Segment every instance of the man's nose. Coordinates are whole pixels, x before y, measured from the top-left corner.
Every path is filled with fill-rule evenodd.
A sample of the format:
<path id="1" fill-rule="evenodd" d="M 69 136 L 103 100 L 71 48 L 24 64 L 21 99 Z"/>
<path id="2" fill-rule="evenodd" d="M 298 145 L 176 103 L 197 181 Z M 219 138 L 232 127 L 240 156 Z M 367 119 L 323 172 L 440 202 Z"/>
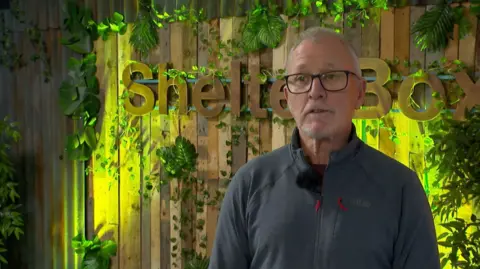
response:
<path id="1" fill-rule="evenodd" d="M 312 83 L 312 87 L 309 93 L 309 97 L 313 99 L 325 98 L 327 93 L 326 92 L 321 83 L 319 78 L 317 77 L 313 79 Z"/>

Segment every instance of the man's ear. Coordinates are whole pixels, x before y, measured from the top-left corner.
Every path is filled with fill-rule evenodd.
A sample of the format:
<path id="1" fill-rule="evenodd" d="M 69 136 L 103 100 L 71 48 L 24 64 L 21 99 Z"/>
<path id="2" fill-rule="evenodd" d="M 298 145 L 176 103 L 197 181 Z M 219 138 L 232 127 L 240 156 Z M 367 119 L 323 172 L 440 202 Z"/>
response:
<path id="1" fill-rule="evenodd" d="M 365 79 L 362 79 L 360 82 L 358 95 L 357 100 L 356 109 L 359 109 L 364 103 L 366 92 L 367 87 L 367 83 Z"/>
<path id="2" fill-rule="evenodd" d="M 288 88 L 287 90 L 286 85 L 283 85 L 282 88 L 284 95 L 286 101 L 288 101 Z"/>

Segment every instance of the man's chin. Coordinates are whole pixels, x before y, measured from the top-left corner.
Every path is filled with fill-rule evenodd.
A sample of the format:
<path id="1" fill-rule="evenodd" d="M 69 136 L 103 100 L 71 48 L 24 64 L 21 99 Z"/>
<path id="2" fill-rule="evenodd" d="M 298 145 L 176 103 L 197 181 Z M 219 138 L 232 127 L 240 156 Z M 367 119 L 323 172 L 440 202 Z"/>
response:
<path id="1" fill-rule="evenodd" d="M 319 140 L 325 139 L 330 137 L 329 131 L 325 129 L 327 128 L 318 128 L 317 126 L 314 128 L 305 126 L 300 129 L 306 136 L 312 139 Z"/>

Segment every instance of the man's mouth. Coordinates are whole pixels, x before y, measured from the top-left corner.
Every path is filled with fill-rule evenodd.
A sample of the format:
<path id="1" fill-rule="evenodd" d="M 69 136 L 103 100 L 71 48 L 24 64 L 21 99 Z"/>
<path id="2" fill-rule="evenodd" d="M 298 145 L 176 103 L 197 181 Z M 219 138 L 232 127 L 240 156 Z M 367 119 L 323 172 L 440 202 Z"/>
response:
<path id="1" fill-rule="evenodd" d="M 321 109 L 313 109 L 309 111 L 309 115 L 311 113 L 324 113 L 329 112 L 329 110 Z"/>

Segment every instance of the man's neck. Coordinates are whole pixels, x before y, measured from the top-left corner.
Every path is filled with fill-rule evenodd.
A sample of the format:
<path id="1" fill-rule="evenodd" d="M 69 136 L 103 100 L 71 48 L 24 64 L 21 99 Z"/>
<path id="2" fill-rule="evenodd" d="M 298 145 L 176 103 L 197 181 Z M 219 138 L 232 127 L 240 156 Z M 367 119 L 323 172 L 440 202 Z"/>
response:
<path id="1" fill-rule="evenodd" d="M 350 135 L 350 131 L 343 134 L 333 137 L 319 140 L 311 138 L 299 132 L 301 145 L 303 149 L 308 160 L 312 164 L 328 164 L 331 152 L 337 151 L 344 147 L 347 143 Z"/>

